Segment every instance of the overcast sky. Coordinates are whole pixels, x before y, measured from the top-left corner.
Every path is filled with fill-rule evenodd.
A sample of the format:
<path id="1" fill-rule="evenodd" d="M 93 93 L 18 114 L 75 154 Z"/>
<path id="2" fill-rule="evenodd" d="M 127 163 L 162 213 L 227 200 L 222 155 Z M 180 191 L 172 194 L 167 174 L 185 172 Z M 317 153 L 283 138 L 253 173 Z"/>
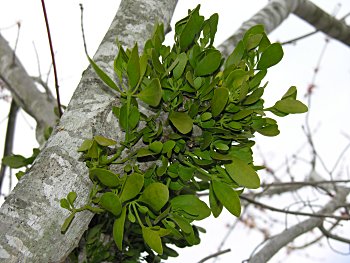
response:
<path id="1" fill-rule="evenodd" d="M 61 96 L 63 104 L 67 105 L 81 77 L 81 73 L 89 65 L 84 53 L 80 29 L 80 1 L 84 4 L 84 22 L 87 44 L 90 55 L 94 54 L 117 10 L 120 1 L 112 0 L 94 1 L 61 0 L 63 1 L 46 1 L 53 42 L 56 55 Z M 328 46 L 316 80 L 316 87 L 313 97 L 310 118 L 311 127 L 317 130 L 314 139 L 319 151 L 327 166 L 332 167 L 345 145 L 349 143 L 350 133 L 349 115 L 350 87 L 350 47 L 332 39 Z M 7 1 L 3 0 L 0 3 L 0 33 L 14 46 L 17 33 L 16 27 L 10 27 L 18 21 L 21 22 L 20 36 L 16 53 L 30 75 L 38 76 L 38 66 L 33 43 L 38 51 L 41 71 L 45 79 L 51 62 L 40 1 L 28 0 L 24 1 L 16 0 Z M 294 45 L 284 46 L 285 55 L 283 61 L 271 70 L 267 77 L 269 84 L 265 94 L 268 106 L 279 99 L 290 86 L 294 85 L 298 87 L 300 99 L 305 99 L 304 95 L 311 81 L 313 72 L 325 42 L 325 35 L 319 33 Z M 269 1 L 255 0 L 238 1 L 226 0 L 204 1 L 180 0 L 176 9 L 172 25 L 187 14 L 187 9 L 193 9 L 198 3 L 202 4 L 201 13 L 207 17 L 216 12 L 219 13 L 219 25 L 215 43 L 219 44 L 228 37 L 246 20 L 265 5 Z M 300 115 L 277 120 L 280 125 L 281 135 L 275 138 L 264 138 L 258 136 L 257 141 L 264 157 L 274 169 L 300 148 L 305 143 L 305 137 L 301 128 L 305 121 L 305 116 Z M 227 230 L 227 226 L 235 220 L 225 212 L 219 219 L 209 219 L 199 224 L 207 228 L 208 233 L 202 236 L 202 244 L 194 248 L 181 250 L 181 257 L 168 262 L 196 262 L 205 256 L 216 251 Z M 232 234 L 223 248 L 231 248 L 232 252 L 219 258 L 218 262 L 240 262 L 249 257 L 249 254 L 261 240 L 261 236 L 240 226 Z M 285 251 L 281 252 L 270 262 L 350 262 L 349 257 L 339 256 L 326 245 L 322 248 L 313 247 L 305 253 L 294 253 L 285 261 Z M 18 117 L 14 153 L 30 155 L 33 147 L 37 146 L 35 139 L 35 122 L 22 111 Z M 270 37 L 274 41 L 285 41 L 312 31 L 313 28 L 292 14 Z M 335 12 L 338 18 L 350 12 L 350 2 L 345 0 L 313 0 L 316 4 L 331 13 Z M 10 104 L 0 100 L 0 138 L 5 138 L 6 118 Z M 349 167 L 349 155 L 344 155 L 341 168 L 338 172 L 344 174 Z M 300 168 L 294 168 L 301 180 L 308 172 Z M 277 233 L 284 228 L 280 226 L 275 229 L 270 229 L 271 233 Z M 3 139 L 0 142 L 0 157 L 2 157 Z M 256 162 L 261 162 L 260 155 L 255 154 Z M 51 75 L 49 85 L 54 87 Z M 348 251 L 343 247 L 339 247 L 343 253 Z M 167 38 L 167 43 L 171 44 L 171 36 Z M 274 200 L 278 206 L 280 200 Z M 303 154 L 307 154 L 306 148 Z"/>

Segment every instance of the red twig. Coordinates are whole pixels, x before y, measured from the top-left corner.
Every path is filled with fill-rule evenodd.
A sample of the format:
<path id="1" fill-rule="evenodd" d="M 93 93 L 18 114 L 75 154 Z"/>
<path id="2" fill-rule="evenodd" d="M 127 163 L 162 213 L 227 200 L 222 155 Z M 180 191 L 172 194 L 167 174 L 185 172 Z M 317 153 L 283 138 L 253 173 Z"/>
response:
<path id="1" fill-rule="evenodd" d="M 50 49 L 52 60 L 53 67 L 54 71 L 55 87 L 57 100 L 57 104 L 59 116 L 60 118 L 62 115 L 62 110 L 60 100 L 59 88 L 57 75 L 57 71 L 56 66 L 55 59 L 52 42 L 50 30 L 48 22 L 47 14 L 44 0 L 41 0 L 45 21 L 48 37 Z"/>

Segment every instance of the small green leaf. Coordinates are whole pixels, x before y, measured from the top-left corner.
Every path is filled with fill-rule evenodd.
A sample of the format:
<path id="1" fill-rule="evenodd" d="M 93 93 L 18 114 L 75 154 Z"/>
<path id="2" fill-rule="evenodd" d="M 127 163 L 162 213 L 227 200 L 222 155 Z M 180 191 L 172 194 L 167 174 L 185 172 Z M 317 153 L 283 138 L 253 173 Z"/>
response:
<path id="1" fill-rule="evenodd" d="M 145 148 L 142 148 L 138 150 L 136 155 L 138 158 L 142 158 L 143 157 L 155 155 L 155 152 L 154 152 L 150 150 Z"/>
<path id="2" fill-rule="evenodd" d="M 126 216 L 126 209 L 125 205 L 122 209 L 122 211 L 119 217 L 116 218 L 113 225 L 113 237 L 119 251 L 122 251 L 122 243 L 124 235 L 124 227 Z"/>
<path id="3" fill-rule="evenodd" d="M 106 210 L 112 213 L 113 215 L 118 216 L 119 216 L 122 210 L 122 207 L 121 202 L 118 196 L 115 194 L 111 192 L 106 192 L 105 194 L 104 192 L 100 198 L 100 200 L 99 204 Z"/>
<path id="4" fill-rule="evenodd" d="M 120 198 L 121 202 L 124 202 L 129 200 L 137 196 L 140 192 L 144 184 L 144 178 L 142 174 L 136 173 L 132 173 L 134 174 L 129 175 L 126 180 L 121 193 Z"/>
<path id="5" fill-rule="evenodd" d="M 83 152 L 89 150 L 93 143 L 93 140 L 89 139 L 85 139 L 87 140 L 84 140 L 80 147 L 79 147 L 77 151 L 79 152 Z"/>
<path id="6" fill-rule="evenodd" d="M 119 92 L 120 92 L 120 90 L 118 86 L 116 84 L 101 68 L 88 56 L 88 59 L 91 65 L 96 73 L 105 84 L 111 88 Z"/>
<path id="7" fill-rule="evenodd" d="M 182 75 L 185 68 L 188 60 L 187 57 L 186 53 L 182 53 L 178 55 L 179 62 L 173 70 L 173 75 L 175 79 L 179 79 Z"/>
<path id="8" fill-rule="evenodd" d="M 77 193 L 73 191 L 71 192 L 69 192 L 67 196 L 67 199 L 70 205 L 73 207 L 73 205 L 77 197 Z"/>
<path id="9" fill-rule="evenodd" d="M 231 66 L 232 66 L 236 67 L 239 63 L 243 57 L 245 50 L 245 48 L 242 40 L 240 41 L 239 41 L 233 52 L 230 54 L 226 61 L 225 66 L 226 69 Z"/>
<path id="10" fill-rule="evenodd" d="M 297 96 L 297 90 L 295 86 L 293 86 L 289 88 L 287 92 L 283 95 L 282 99 L 284 99 L 291 98 L 295 100 Z"/>
<path id="11" fill-rule="evenodd" d="M 215 195 L 212 185 L 213 184 L 210 184 L 209 189 L 209 202 L 212 213 L 216 219 L 221 213 L 223 208 L 223 206 L 220 202 Z"/>
<path id="12" fill-rule="evenodd" d="M 153 183 L 152 183 L 146 187 L 139 199 L 142 202 L 150 206 L 153 210 L 158 211 L 168 202 L 169 198 L 169 191 L 167 186 L 161 183 L 157 182 Z"/>
<path id="13" fill-rule="evenodd" d="M 122 128 L 125 132 L 128 127 L 128 111 L 127 104 L 123 104 L 119 111 L 119 124 L 121 128 Z"/>
<path id="14" fill-rule="evenodd" d="M 280 132 L 278 128 L 278 125 L 276 124 L 271 124 L 273 125 L 269 125 L 261 128 L 256 131 L 265 136 L 277 136 Z"/>
<path id="15" fill-rule="evenodd" d="M 211 105 L 212 109 L 212 113 L 213 117 L 217 117 L 225 108 L 229 97 L 229 91 L 228 89 L 224 87 L 221 87 L 214 90 L 214 95 L 212 99 Z"/>
<path id="16" fill-rule="evenodd" d="M 232 163 L 228 164 L 225 165 L 226 170 L 231 178 L 239 185 L 245 187 L 252 189 L 256 189 L 260 187 L 260 180 L 258 175 L 254 169 L 246 163 L 238 158 L 234 158 Z"/>
<path id="17" fill-rule="evenodd" d="M 129 124 L 129 129 L 131 130 L 135 129 L 139 122 L 140 117 L 140 113 L 137 106 L 131 105 L 129 113 L 129 116 L 128 120 Z"/>
<path id="18" fill-rule="evenodd" d="M 5 165 L 15 169 L 23 167 L 27 165 L 27 162 L 25 157 L 21 155 L 10 155 L 12 156 L 7 156 L 3 157 L 2 162 Z"/>
<path id="19" fill-rule="evenodd" d="M 219 67 L 221 63 L 221 52 L 215 49 L 208 49 L 203 52 L 204 56 L 197 64 L 195 68 L 195 74 L 198 76 L 203 76 L 211 74 L 216 71 Z"/>
<path id="20" fill-rule="evenodd" d="M 176 142 L 172 140 L 167 140 L 169 141 L 166 141 L 163 145 L 162 153 L 168 153 L 169 151 L 173 151 L 172 150 L 175 146 Z"/>
<path id="21" fill-rule="evenodd" d="M 66 232 L 69 227 L 75 216 L 75 212 L 72 212 L 65 220 L 61 228 L 61 232 L 62 234 L 66 233 Z"/>
<path id="22" fill-rule="evenodd" d="M 259 61 L 257 65 L 257 69 L 266 69 L 270 67 L 275 65 L 280 62 L 283 56 L 283 50 L 281 44 L 277 43 L 274 43 L 269 46 L 269 48 L 268 46 L 262 54 Z"/>
<path id="23" fill-rule="evenodd" d="M 62 198 L 61 200 L 60 198 L 60 206 L 65 209 L 70 210 L 71 210 L 70 204 L 69 203 L 67 199 L 66 198 Z"/>
<path id="24" fill-rule="evenodd" d="M 201 201 L 197 196 L 193 195 L 179 195 L 170 200 L 171 205 L 174 211 L 178 211 L 179 212 L 183 211 L 194 217 L 195 220 L 201 220 L 209 216 L 211 212 L 211 211 L 205 202 Z"/>
<path id="25" fill-rule="evenodd" d="M 94 136 L 94 140 L 100 145 L 103 146 L 111 146 L 117 144 L 117 142 L 111 139 L 98 135 Z"/>
<path id="26" fill-rule="evenodd" d="M 169 118 L 172 123 L 179 132 L 183 134 L 186 134 L 192 131 L 193 125 L 193 121 L 190 117 L 186 112 L 172 112 L 169 116 Z"/>
<path id="27" fill-rule="evenodd" d="M 162 96 L 162 90 L 160 82 L 158 78 L 155 78 L 150 82 L 148 86 L 143 89 L 138 95 L 137 93 L 137 97 L 149 105 L 154 107 L 158 106 L 161 100 Z"/>
<path id="28" fill-rule="evenodd" d="M 236 216 L 240 216 L 241 210 L 240 200 L 238 194 L 231 187 L 224 183 L 213 179 L 212 184 L 214 192 L 214 193 L 217 198 L 230 213 Z"/>
<path id="29" fill-rule="evenodd" d="M 172 214 L 170 218 L 178 225 L 183 232 L 188 234 L 192 232 L 193 230 L 193 229 L 190 223 L 184 218 L 176 214 Z"/>
<path id="30" fill-rule="evenodd" d="M 158 231 L 152 230 L 153 229 L 147 227 L 143 227 L 142 230 L 142 235 L 145 242 L 149 247 L 157 253 L 161 255 L 163 254 L 163 248 L 161 239 L 158 233 Z"/>
<path id="31" fill-rule="evenodd" d="M 308 111 L 308 110 L 307 106 L 300 101 L 292 99 L 293 98 L 288 98 L 276 102 L 274 106 L 274 108 L 281 112 L 294 114 L 299 113 L 304 113 Z"/>
<path id="32" fill-rule="evenodd" d="M 262 40 L 263 36 L 263 34 L 255 34 L 253 35 L 249 35 L 249 36 L 246 43 L 245 42 L 246 46 L 246 50 L 248 51 L 251 50 L 255 48 L 259 45 L 261 40 Z"/>
<path id="33" fill-rule="evenodd" d="M 152 142 L 149 146 L 149 149 L 155 153 L 157 154 L 161 153 L 163 146 L 162 142 L 158 141 L 156 141 Z"/>
<path id="34" fill-rule="evenodd" d="M 165 70 L 162 64 L 160 63 L 159 58 L 155 50 L 156 49 L 152 49 L 152 63 L 154 68 L 158 73 L 162 74 L 166 71 Z"/>
<path id="35" fill-rule="evenodd" d="M 129 60 L 127 66 L 127 74 L 129 82 L 130 87 L 133 88 L 137 85 L 140 79 L 140 64 L 138 52 L 138 49 L 137 42 L 131 52 Z"/>
<path id="36" fill-rule="evenodd" d="M 98 179 L 102 184 L 111 188 L 114 188 L 120 185 L 121 183 L 119 178 L 116 174 L 109 170 L 101 168 L 92 168 L 89 170 L 90 176 L 90 178 L 94 178 L 96 176 Z"/>
<path id="37" fill-rule="evenodd" d="M 263 94 L 264 92 L 264 88 L 259 88 L 257 89 L 251 94 L 247 97 L 246 98 L 243 102 L 244 105 L 248 105 L 253 104 L 259 100 Z"/>

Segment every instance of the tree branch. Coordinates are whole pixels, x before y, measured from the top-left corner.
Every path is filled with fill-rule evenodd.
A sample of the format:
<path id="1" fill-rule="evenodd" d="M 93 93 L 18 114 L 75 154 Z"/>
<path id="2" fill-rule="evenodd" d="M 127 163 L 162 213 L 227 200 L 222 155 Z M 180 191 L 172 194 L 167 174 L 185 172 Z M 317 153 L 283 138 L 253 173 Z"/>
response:
<path id="1" fill-rule="evenodd" d="M 303 234 L 308 232 L 316 227 L 320 227 L 325 219 L 321 217 L 312 217 L 297 224 L 283 231 L 266 242 L 266 244 L 254 255 L 249 259 L 249 263 L 255 263 L 266 262 L 270 259 L 282 248 L 299 236 Z M 346 202 L 346 198 L 350 192 L 350 188 L 339 187 L 337 192 L 334 198 L 327 203 L 317 214 L 329 214 L 335 211 L 340 206 Z"/>
<path id="2" fill-rule="evenodd" d="M 6 133 L 5 138 L 5 143 L 3 156 L 7 156 L 11 154 L 12 153 L 14 137 L 16 119 L 18 110 L 18 106 L 14 100 L 12 100 L 9 113 L 8 116 L 8 121 Z M 1 194 L 2 185 L 5 175 L 6 169 L 6 165 L 2 163 L 1 162 L 0 177 L 0 192 Z"/>
<path id="3" fill-rule="evenodd" d="M 56 122 L 56 118 L 54 111 L 55 104 L 53 98 L 44 93 L 41 93 L 36 86 L 33 80 L 28 74 L 18 59 L 16 57 L 14 65 L 13 60 L 13 51 L 4 38 L 0 35 L 0 76 L 6 84 L 18 106 L 20 107 L 36 120 L 37 124 L 36 135 L 40 144 L 44 141 L 44 131 L 46 127 L 55 126 Z"/>

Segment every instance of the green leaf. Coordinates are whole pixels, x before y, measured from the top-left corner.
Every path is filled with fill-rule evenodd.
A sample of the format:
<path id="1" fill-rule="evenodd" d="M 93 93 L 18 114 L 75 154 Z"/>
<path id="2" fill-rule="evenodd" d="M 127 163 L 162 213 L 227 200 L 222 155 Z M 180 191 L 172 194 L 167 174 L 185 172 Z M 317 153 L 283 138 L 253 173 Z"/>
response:
<path id="1" fill-rule="evenodd" d="M 190 215 L 194 217 L 195 220 L 201 220 L 209 216 L 210 216 L 211 211 L 205 202 L 201 201 L 197 196 L 193 195 L 179 195 L 170 200 L 171 205 L 174 211 L 178 211 L 179 212 L 183 211 Z"/>
<path id="2" fill-rule="evenodd" d="M 175 79 L 179 79 L 182 75 L 185 68 L 187 64 L 188 58 L 187 60 L 187 56 L 185 52 L 184 52 L 180 54 L 179 53 L 178 58 L 179 62 L 173 70 L 173 75 Z"/>
<path id="3" fill-rule="evenodd" d="M 91 65 L 96 73 L 99 77 L 106 85 L 115 90 L 119 92 L 121 92 L 119 88 L 116 84 L 101 68 L 88 56 L 88 59 Z"/>
<path id="4" fill-rule="evenodd" d="M 66 232 L 69 227 L 75 216 L 75 212 L 72 212 L 65 220 L 61 228 L 61 232 L 62 234 L 66 233 Z"/>
<path id="5" fill-rule="evenodd" d="M 137 151 L 137 155 L 136 155 L 138 158 L 142 158 L 143 157 L 155 155 L 156 153 L 150 150 L 145 148 L 142 148 Z"/>
<path id="6" fill-rule="evenodd" d="M 119 124 L 121 128 L 125 131 L 127 130 L 128 126 L 128 111 L 127 104 L 123 104 L 119 111 Z"/>
<path id="7" fill-rule="evenodd" d="M 271 124 L 273 125 L 269 125 L 261 128 L 256 131 L 265 136 L 277 136 L 280 132 L 278 128 L 278 125 L 276 124 Z"/>
<path id="8" fill-rule="evenodd" d="M 120 185 L 121 183 L 119 178 L 118 175 L 109 170 L 101 168 L 91 168 L 89 171 L 90 175 L 90 179 L 91 178 L 97 177 L 100 182 L 104 185 L 111 188 L 114 188 Z"/>
<path id="9" fill-rule="evenodd" d="M 126 216 L 126 209 L 125 205 L 122 209 L 122 211 L 119 217 L 116 218 L 113 225 L 113 237 L 119 251 L 122 251 L 122 243 L 124 235 L 124 227 Z"/>
<path id="10" fill-rule="evenodd" d="M 83 152 L 89 150 L 93 143 L 93 140 L 89 139 L 85 139 L 87 140 L 84 140 L 80 147 L 79 147 L 77 151 L 79 152 Z"/>
<path id="11" fill-rule="evenodd" d="M 251 50 L 255 48 L 259 45 L 261 40 L 262 40 L 263 36 L 263 34 L 256 34 L 252 35 L 249 35 L 248 39 L 247 37 L 247 42 L 245 43 L 246 45 L 246 49 L 247 51 Z"/>
<path id="12" fill-rule="evenodd" d="M 240 200 L 238 194 L 231 187 L 224 183 L 213 179 L 212 184 L 214 193 L 217 198 L 230 213 L 236 216 L 240 216 L 241 210 Z"/>
<path id="13" fill-rule="evenodd" d="M 160 63 L 159 58 L 159 57 L 156 52 L 155 49 L 152 49 L 152 63 L 154 68 L 158 73 L 162 74 L 166 71 L 165 70 L 162 64 Z"/>
<path id="14" fill-rule="evenodd" d="M 138 109 L 139 108 L 134 105 L 131 105 L 129 113 L 129 117 L 128 119 L 129 125 L 129 129 L 131 130 L 135 129 L 139 122 L 140 117 L 140 113 Z"/>
<path id="15" fill-rule="evenodd" d="M 144 178 L 142 174 L 137 173 L 133 173 L 127 177 L 121 193 L 120 198 L 121 202 L 124 202 L 129 200 L 137 196 L 140 192 L 144 184 Z"/>
<path id="16" fill-rule="evenodd" d="M 262 54 L 259 61 L 257 65 L 257 69 L 266 69 L 280 62 L 283 56 L 283 50 L 281 44 L 277 43 L 274 43 L 269 46 L 269 48 L 268 46 Z"/>
<path id="17" fill-rule="evenodd" d="M 151 228 L 147 227 L 143 227 L 142 230 L 142 235 L 145 242 L 149 247 L 157 253 L 161 255 L 163 254 L 163 248 L 160 236 L 159 237 L 158 231 L 152 230 Z"/>
<path id="18" fill-rule="evenodd" d="M 119 216 L 122 210 L 122 207 L 121 202 L 118 196 L 115 194 L 111 192 L 106 192 L 105 194 L 104 192 L 100 198 L 99 204 L 106 210 L 112 213 L 113 215 L 118 216 Z"/>
<path id="19" fill-rule="evenodd" d="M 137 97 L 149 105 L 154 107 L 158 106 L 161 100 L 162 96 L 162 90 L 160 82 L 158 78 L 154 78 L 148 85 L 148 86 L 144 88 L 141 92 L 137 94 Z"/>
<path id="20" fill-rule="evenodd" d="M 247 97 L 246 98 L 243 102 L 244 105 L 248 105 L 253 104 L 259 100 L 263 94 L 264 92 L 264 88 L 259 88 L 257 89 L 251 94 Z"/>
<path id="21" fill-rule="evenodd" d="M 185 51 L 186 50 L 191 46 L 198 36 L 201 29 L 204 21 L 204 17 L 199 15 L 199 11 L 200 5 L 198 5 L 190 14 L 187 22 L 183 28 L 179 36 L 179 42 L 181 50 Z"/>
<path id="22" fill-rule="evenodd" d="M 229 91 L 228 89 L 224 87 L 221 87 L 214 90 L 214 95 L 212 99 L 211 106 L 211 110 L 213 117 L 217 117 L 225 108 L 228 101 L 229 95 Z"/>
<path id="23" fill-rule="evenodd" d="M 69 192 L 67 196 L 67 199 L 70 205 L 73 207 L 73 205 L 77 197 L 77 193 L 73 191 L 71 192 Z"/>
<path id="24" fill-rule="evenodd" d="M 172 140 L 167 140 L 169 141 L 166 141 L 163 145 L 162 153 L 168 153 L 169 151 L 173 151 L 172 150 L 175 146 L 176 142 Z"/>
<path id="25" fill-rule="evenodd" d="M 66 198 L 62 198 L 61 200 L 60 198 L 60 206 L 65 209 L 70 210 L 71 210 L 70 204 L 69 203 L 67 199 Z"/>
<path id="26" fill-rule="evenodd" d="M 210 184 L 209 189 L 209 202 L 212 213 L 216 219 L 221 213 L 223 208 L 223 206 L 217 198 L 214 192 L 212 184 Z"/>
<path id="27" fill-rule="evenodd" d="M 152 142 L 149 146 L 149 149 L 157 154 L 161 153 L 163 146 L 162 142 L 158 141 L 156 141 Z"/>
<path id="28" fill-rule="evenodd" d="M 169 198 L 169 191 L 167 186 L 161 183 L 157 182 L 153 183 L 152 183 L 146 187 L 139 199 L 142 202 L 150 206 L 153 210 L 158 211 L 168 202 Z"/>
<path id="29" fill-rule="evenodd" d="M 183 232 L 188 234 L 192 232 L 193 230 L 193 229 L 190 223 L 184 218 L 178 215 L 173 213 L 170 218 L 178 225 Z"/>
<path id="30" fill-rule="evenodd" d="M 111 139 L 98 135 L 94 136 L 94 140 L 100 145 L 103 146 L 111 146 L 117 144 L 117 142 Z"/>
<path id="31" fill-rule="evenodd" d="M 198 62 L 195 68 L 195 74 L 198 76 L 202 76 L 211 74 L 216 71 L 219 67 L 221 63 L 221 52 L 215 49 L 208 49 L 204 51 L 203 52 L 200 56 L 203 54 L 204 57 Z"/>
<path id="32" fill-rule="evenodd" d="M 226 61 L 225 66 L 226 69 L 231 66 L 237 67 L 237 66 L 243 57 L 245 50 L 244 44 L 242 40 L 240 41 L 239 41 L 233 52 L 230 54 Z"/>
<path id="33" fill-rule="evenodd" d="M 193 121 L 190 117 L 186 112 L 172 112 L 169 116 L 169 118 L 172 123 L 179 132 L 183 134 L 187 134 L 187 133 L 191 132 L 191 131 L 193 127 Z"/>
<path id="34" fill-rule="evenodd" d="M 217 13 L 214 13 L 208 20 L 208 21 L 210 28 L 210 38 L 211 40 L 209 45 L 212 46 L 214 41 L 215 35 L 217 31 L 217 28 L 219 16 Z"/>
<path id="35" fill-rule="evenodd" d="M 297 96 L 297 90 L 295 86 L 293 86 L 289 88 L 287 92 L 283 95 L 282 99 L 285 99 L 290 98 L 295 100 Z"/>
<path id="36" fill-rule="evenodd" d="M 231 178 L 239 185 L 248 188 L 252 189 L 256 189 L 260 187 L 260 180 L 258 175 L 254 169 L 246 163 L 238 158 L 234 158 L 232 163 L 228 164 L 225 165 L 226 170 Z"/>
<path id="37" fill-rule="evenodd" d="M 127 74 L 129 82 L 129 84 L 132 89 L 135 88 L 138 83 L 140 79 L 140 64 L 138 52 L 138 49 L 137 42 L 131 52 L 129 60 L 127 66 Z"/>
<path id="38" fill-rule="evenodd" d="M 7 156 L 3 157 L 2 162 L 5 165 L 11 168 L 15 169 L 23 167 L 27 165 L 27 162 L 25 157 L 21 155 L 10 155 L 12 156 Z"/>
<path id="39" fill-rule="evenodd" d="M 276 102 L 274 106 L 273 107 L 279 111 L 286 113 L 296 114 L 297 113 L 304 113 L 308 111 L 308 109 L 306 105 L 299 101 L 291 98 L 287 98 Z"/>

